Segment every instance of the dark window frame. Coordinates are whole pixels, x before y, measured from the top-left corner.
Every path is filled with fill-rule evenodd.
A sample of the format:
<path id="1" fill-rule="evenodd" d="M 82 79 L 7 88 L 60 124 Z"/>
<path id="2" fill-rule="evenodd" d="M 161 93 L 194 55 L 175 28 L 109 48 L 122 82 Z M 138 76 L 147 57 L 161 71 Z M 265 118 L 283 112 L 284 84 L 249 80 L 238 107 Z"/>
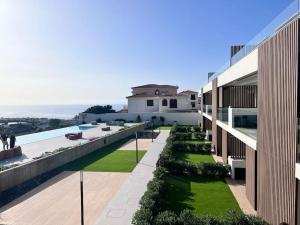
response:
<path id="1" fill-rule="evenodd" d="M 146 106 L 149 107 L 153 107 L 154 105 L 154 100 L 153 99 L 150 99 L 146 100 Z M 150 103 L 152 104 L 149 104 Z"/>
<path id="2" fill-rule="evenodd" d="M 196 100 L 196 95 L 194 94 L 191 95 L 191 100 Z"/>
<path id="3" fill-rule="evenodd" d="M 162 106 L 168 106 L 168 100 L 167 99 L 163 99 L 162 102 Z"/>
<path id="4" fill-rule="evenodd" d="M 177 102 L 178 103 L 177 99 L 170 99 L 169 108 L 174 108 L 174 109 L 178 108 Z"/>

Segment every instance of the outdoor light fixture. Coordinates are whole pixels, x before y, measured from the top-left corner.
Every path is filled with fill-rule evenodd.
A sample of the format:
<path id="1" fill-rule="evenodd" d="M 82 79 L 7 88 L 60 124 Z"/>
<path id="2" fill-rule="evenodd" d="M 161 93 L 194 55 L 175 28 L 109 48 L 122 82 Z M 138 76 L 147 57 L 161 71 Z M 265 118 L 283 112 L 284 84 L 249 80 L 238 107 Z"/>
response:
<path id="1" fill-rule="evenodd" d="M 81 225 L 84 225 L 84 208 L 83 193 L 83 171 L 80 171 L 80 186 L 81 202 Z"/>

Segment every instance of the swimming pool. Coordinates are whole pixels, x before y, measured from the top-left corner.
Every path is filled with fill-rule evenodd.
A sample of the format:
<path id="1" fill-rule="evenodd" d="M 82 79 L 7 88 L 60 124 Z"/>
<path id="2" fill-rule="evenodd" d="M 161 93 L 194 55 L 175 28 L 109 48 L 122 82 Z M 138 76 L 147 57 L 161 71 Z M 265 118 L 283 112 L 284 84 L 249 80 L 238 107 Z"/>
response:
<path id="1" fill-rule="evenodd" d="M 16 137 L 16 145 L 22 145 L 40 141 L 44 140 L 61 136 L 63 136 L 67 133 L 72 133 L 79 132 L 93 128 L 98 127 L 95 125 L 86 124 L 84 125 L 67 127 L 58 129 L 41 132 L 25 135 L 20 136 Z"/>

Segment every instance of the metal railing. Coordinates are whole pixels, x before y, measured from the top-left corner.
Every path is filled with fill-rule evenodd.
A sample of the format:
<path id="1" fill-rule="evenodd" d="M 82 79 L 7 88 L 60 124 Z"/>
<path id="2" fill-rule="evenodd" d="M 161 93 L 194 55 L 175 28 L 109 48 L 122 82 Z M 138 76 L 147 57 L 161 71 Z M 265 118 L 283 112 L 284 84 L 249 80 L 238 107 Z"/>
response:
<path id="1" fill-rule="evenodd" d="M 294 18 L 298 15 L 300 11 L 299 10 L 300 0 L 295 0 L 277 16 L 260 32 L 253 38 L 229 60 L 221 67 L 211 76 L 209 77 L 209 81 L 213 80 L 214 79 L 230 67 L 239 61 L 247 55 L 256 48 L 260 44 L 267 39 L 272 36 L 285 24 Z"/>

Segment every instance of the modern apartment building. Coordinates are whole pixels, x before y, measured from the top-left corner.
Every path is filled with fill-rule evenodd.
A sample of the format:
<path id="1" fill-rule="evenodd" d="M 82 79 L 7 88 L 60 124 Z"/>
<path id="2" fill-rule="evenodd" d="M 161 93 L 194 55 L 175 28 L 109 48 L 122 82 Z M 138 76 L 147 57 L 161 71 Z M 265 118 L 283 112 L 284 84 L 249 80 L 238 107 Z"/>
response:
<path id="1" fill-rule="evenodd" d="M 232 166 L 232 178 L 245 180 L 246 196 L 258 215 L 270 223 L 276 225 L 282 222 L 300 225 L 300 137 L 298 133 L 300 112 L 299 75 L 299 50 L 300 34 L 299 3 L 295 1 L 257 36 L 248 44 L 241 46 L 234 46 L 231 50 L 231 57 L 226 66 L 214 74 L 210 73 L 208 83 L 202 87 L 198 94 L 201 99 L 201 125 L 203 129 L 212 135 L 212 141 L 217 155 L 221 156 L 224 162 Z"/>

